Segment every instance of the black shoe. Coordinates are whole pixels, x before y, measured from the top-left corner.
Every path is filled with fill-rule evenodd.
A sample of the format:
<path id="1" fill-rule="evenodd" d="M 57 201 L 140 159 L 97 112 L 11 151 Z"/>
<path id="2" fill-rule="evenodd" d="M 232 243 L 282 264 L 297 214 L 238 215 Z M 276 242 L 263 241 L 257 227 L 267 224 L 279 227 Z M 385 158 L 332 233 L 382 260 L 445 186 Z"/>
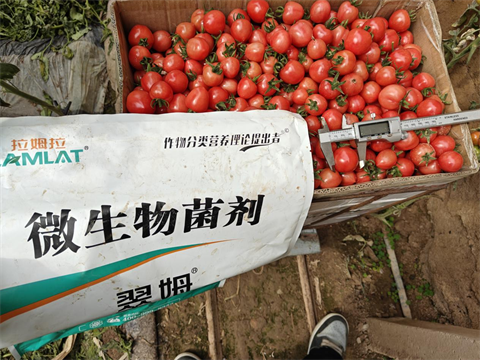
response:
<path id="1" fill-rule="evenodd" d="M 188 352 L 184 352 L 176 356 L 174 360 L 201 360 L 198 356 L 192 353 Z"/>
<path id="2" fill-rule="evenodd" d="M 339 355 L 343 357 L 346 350 L 347 341 L 349 329 L 346 319 L 340 314 L 333 313 L 324 317 L 316 326 L 312 333 L 309 344 L 308 353 L 314 348 L 328 347 L 336 351 Z"/>

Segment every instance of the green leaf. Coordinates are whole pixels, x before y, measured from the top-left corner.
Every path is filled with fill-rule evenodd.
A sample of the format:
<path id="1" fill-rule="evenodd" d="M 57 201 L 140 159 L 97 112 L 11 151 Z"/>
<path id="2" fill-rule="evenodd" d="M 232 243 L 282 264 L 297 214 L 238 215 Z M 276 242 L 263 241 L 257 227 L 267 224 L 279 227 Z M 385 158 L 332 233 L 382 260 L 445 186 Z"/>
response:
<path id="1" fill-rule="evenodd" d="M 74 7 L 73 6 L 70 10 L 70 16 L 72 20 L 83 21 L 84 16 L 81 13 L 77 12 L 76 8 Z"/>
<path id="2" fill-rule="evenodd" d="M 83 36 L 88 33 L 89 30 L 90 32 L 90 28 L 88 27 L 77 32 L 71 36 L 72 40 L 78 40 Z"/>
<path id="3" fill-rule="evenodd" d="M 40 68 L 40 72 L 42 77 L 46 82 L 48 80 L 49 76 L 49 62 L 48 60 L 44 55 L 43 51 L 40 52 L 35 54 L 30 58 L 33 60 L 37 60 L 41 63 L 39 64 Z"/>
<path id="4" fill-rule="evenodd" d="M 13 78 L 20 70 L 18 67 L 12 64 L 6 63 L 0 63 L 0 80 L 6 80 L 8 81 L 13 79 Z"/>

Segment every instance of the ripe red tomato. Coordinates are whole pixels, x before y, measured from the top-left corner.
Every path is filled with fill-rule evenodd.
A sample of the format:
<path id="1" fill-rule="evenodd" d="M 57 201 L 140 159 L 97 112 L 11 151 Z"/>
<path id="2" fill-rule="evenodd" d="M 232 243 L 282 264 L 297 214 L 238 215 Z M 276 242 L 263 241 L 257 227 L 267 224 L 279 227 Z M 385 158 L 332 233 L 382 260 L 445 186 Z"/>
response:
<path id="1" fill-rule="evenodd" d="M 431 140 L 431 144 L 434 148 L 437 156 L 441 156 L 444 153 L 448 151 L 453 151 L 455 147 L 455 141 L 451 136 L 445 135 L 441 135 L 436 137 L 432 142 Z"/>
<path id="2" fill-rule="evenodd" d="M 420 130 L 417 130 L 417 134 L 421 143 L 430 143 L 436 138 L 438 134 L 437 132 L 438 128 L 434 128 L 436 127 L 432 128 Z"/>
<path id="3" fill-rule="evenodd" d="M 372 43 L 372 38 L 370 33 L 365 30 L 359 28 L 355 28 L 350 31 L 345 41 L 345 50 L 349 50 L 358 56 L 366 53 L 369 49 Z"/>
<path id="4" fill-rule="evenodd" d="M 407 134 L 407 138 L 401 140 L 394 143 L 394 147 L 396 151 L 406 151 L 410 150 L 414 148 L 418 145 L 420 141 L 418 137 L 414 131 L 408 131 Z"/>
<path id="5" fill-rule="evenodd" d="M 303 79 L 305 75 L 305 71 L 303 66 L 298 61 L 294 60 L 289 60 L 285 66 L 280 70 L 280 77 L 285 83 L 290 84 L 297 84 Z"/>
<path id="6" fill-rule="evenodd" d="M 350 125 L 354 123 L 359 122 L 359 120 L 357 116 L 353 114 L 352 114 L 347 113 L 343 115 L 346 117 L 346 122 L 349 126 Z M 367 148 L 367 152 L 369 151 Z M 355 147 L 354 145 L 351 146 Z"/>
<path id="7" fill-rule="evenodd" d="M 345 95 L 352 96 L 360 94 L 363 88 L 364 84 L 362 78 L 358 75 L 354 73 L 351 73 L 346 75 L 340 80 L 345 83 L 340 87 Z"/>
<path id="8" fill-rule="evenodd" d="M 399 9 L 394 12 L 390 17 L 388 22 L 389 28 L 393 29 L 398 32 L 400 33 L 405 31 L 408 30 L 411 24 L 411 20 L 408 11 L 407 11 L 403 9 Z"/>
<path id="9" fill-rule="evenodd" d="M 295 22 L 303 18 L 304 14 L 304 10 L 302 6 L 298 3 L 293 1 L 288 1 L 284 6 L 284 10 L 282 15 L 282 19 L 285 24 L 293 25 Z"/>
<path id="10" fill-rule="evenodd" d="M 337 110 L 333 109 L 329 109 L 324 112 L 322 116 L 325 120 L 327 124 L 330 131 L 336 130 L 340 130 L 342 127 L 342 114 Z"/>
<path id="11" fill-rule="evenodd" d="M 413 44 L 414 42 L 414 38 L 413 33 L 407 30 L 407 31 L 402 32 L 399 34 L 401 39 L 401 45 Z"/>
<path id="12" fill-rule="evenodd" d="M 386 52 L 389 53 L 393 51 L 398 47 L 400 43 L 400 39 L 398 34 L 395 30 L 391 29 L 387 29 L 385 32 L 385 36 L 383 38 L 378 44 L 379 45 L 381 50 Z"/>
<path id="13" fill-rule="evenodd" d="M 238 74 L 240 69 L 240 63 L 238 59 L 234 57 L 229 57 L 224 60 L 221 61 L 220 65 L 223 71 L 224 77 L 231 79 L 235 78 Z"/>
<path id="14" fill-rule="evenodd" d="M 325 111 L 328 105 L 327 100 L 322 96 L 318 94 L 313 94 L 307 97 L 305 104 L 305 109 L 309 115 L 319 116 L 322 115 Z"/>
<path id="15" fill-rule="evenodd" d="M 194 26 L 196 30 L 196 31 L 201 32 L 203 28 L 204 10 L 202 9 L 196 9 L 192 14 L 191 18 L 191 22 Z"/>
<path id="16" fill-rule="evenodd" d="M 309 73 L 310 78 L 311 78 L 318 83 L 319 83 L 323 80 L 329 77 L 329 72 L 331 65 L 330 61 L 325 58 L 320 60 L 316 61 L 310 66 Z"/>
<path id="17" fill-rule="evenodd" d="M 237 94 L 237 90 L 238 82 L 234 79 L 224 78 L 223 82 L 220 85 L 221 88 L 225 90 L 230 94 L 232 95 L 236 95 Z"/>
<path id="18" fill-rule="evenodd" d="M 144 70 L 136 70 L 134 73 L 134 81 L 136 84 L 140 84 L 141 82 L 141 80 L 146 73 Z"/>
<path id="19" fill-rule="evenodd" d="M 263 96 L 273 96 L 278 90 L 279 92 L 279 82 L 277 78 L 273 75 L 271 74 L 263 74 L 258 78 L 257 83 L 257 92 Z"/>
<path id="20" fill-rule="evenodd" d="M 179 35 L 185 42 L 194 37 L 195 36 L 195 32 L 196 30 L 195 25 L 190 22 L 183 22 L 177 25 L 175 33 Z"/>
<path id="21" fill-rule="evenodd" d="M 401 85 L 393 84 L 394 85 L 389 85 L 382 89 L 379 95 L 378 99 L 381 106 L 387 109 L 392 110 L 398 109 L 400 105 L 401 100 L 405 97 L 406 93 L 406 89 Z"/>
<path id="22" fill-rule="evenodd" d="M 175 94 L 173 97 L 172 102 L 171 100 L 167 109 L 167 112 L 171 113 L 174 112 L 185 112 L 189 111 L 185 103 L 186 97 L 184 94 Z"/>
<path id="23" fill-rule="evenodd" d="M 150 71 L 143 76 L 141 80 L 141 85 L 144 90 L 148 92 L 149 92 L 152 86 L 157 82 L 162 80 L 162 76 L 158 73 L 153 71 Z"/>
<path id="24" fill-rule="evenodd" d="M 205 32 L 210 33 L 208 34 L 217 35 L 224 31 L 225 25 L 225 20 L 226 22 L 225 16 L 221 11 L 217 10 L 211 10 L 204 15 L 203 23 Z"/>
<path id="25" fill-rule="evenodd" d="M 377 43 L 373 42 L 370 46 L 366 53 L 363 54 L 357 57 L 357 59 L 369 64 L 374 64 L 378 62 L 380 58 L 381 54 L 381 52 L 380 48 Z"/>
<path id="26" fill-rule="evenodd" d="M 348 107 L 347 111 L 353 113 L 357 113 L 364 110 L 365 106 L 365 101 L 362 96 L 358 95 L 353 95 L 355 96 L 352 96 L 347 99 L 348 103 Z"/>
<path id="27" fill-rule="evenodd" d="M 227 18 L 228 25 L 231 26 L 234 21 L 238 18 L 242 18 L 242 17 L 248 20 L 250 20 L 250 18 L 245 10 L 238 8 L 236 8 L 230 12 Z"/>
<path id="28" fill-rule="evenodd" d="M 372 140 L 369 145 L 370 149 L 378 153 L 386 149 L 390 149 L 392 148 L 392 144 L 389 142 L 385 140 Z"/>
<path id="29" fill-rule="evenodd" d="M 186 98 L 185 104 L 189 110 L 196 112 L 204 112 L 208 110 L 209 104 L 209 92 L 203 87 L 198 87 L 189 92 Z"/>
<path id="30" fill-rule="evenodd" d="M 320 39 L 313 39 L 308 43 L 307 50 L 308 55 L 314 60 L 316 60 L 324 57 L 325 53 L 326 53 L 327 49 L 326 45 L 324 41 Z"/>
<path id="31" fill-rule="evenodd" d="M 437 115 L 441 114 L 443 112 L 443 108 L 442 103 L 430 98 L 428 98 L 424 100 L 418 105 L 417 112 L 417 116 L 420 117 L 430 116 Z"/>
<path id="32" fill-rule="evenodd" d="M 343 50 L 336 53 L 332 58 L 331 62 L 334 70 L 338 71 L 341 75 L 345 75 L 353 71 L 355 67 L 356 59 L 355 54 L 348 50 Z"/>
<path id="33" fill-rule="evenodd" d="M 209 55 L 210 51 L 208 43 L 203 39 L 198 37 L 195 37 L 188 40 L 186 47 L 187 54 L 189 58 L 194 59 L 192 60 L 202 61 Z"/>
<path id="34" fill-rule="evenodd" d="M 170 102 L 173 98 L 173 91 L 170 85 L 164 81 L 157 81 L 151 88 L 149 92 L 149 96 L 153 99 L 158 99 L 161 106 L 165 105 L 165 102 Z"/>
<path id="35" fill-rule="evenodd" d="M 347 112 L 348 110 L 349 105 L 349 101 L 345 99 L 342 97 L 338 97 L 335 99 L 333 99 L 329 101 L 328 109 L 329 108 L 330 108 L 338 110 L 339 112 L 343 114 Z"/>
<path id="36" fill-rule="evenodd" d="M 445 126 L 440 126 L 438 129 L 438 135 L 447 135 L 450 131 L 452 126 L 450 125 L 443 125 Z"/>
<path id="37" fill-rule="evenodd" d="M 420 91 L 421 91 L 427 88 L 434 88 L 436 83 L 434 77 L 429 74 L 425 72 L 421 72 L 413 78 L 412 85 L 415 88 Z"/>
<path id="38" fill-rule="evenodd" d="M 151 49 L 154 43 L 154 37 L 152 33 L 148 27 L 143 25 L 135 25 L 129 33 L 128 38 L 129 43 L 131 47 L 138 45 L 146 47 L 147 49 Z"/>
<path id="39" fill-rule="evenodd" d="M 298 48 L 300 48 L 308 45 L 313 36 L 313 29 L 307 21 L 301 20 L 292 25 L 289 31 L 289 34 L 292 40 L 292 44 Z"/>
<path id="40" fill-rule="evenodd" d="M 385 149 L 380 152 L 376 157 L 376 159 L 375 163 L 378 168 L 384 170 L 388 170 L 392 168 L 397 162 L 397 157 L 396 152 L 390 149 Z"/>
<path id="41" fill-rule="evenodd" d="M 167 31 L 161 30 L 154 32 L 153 35 L 154 40 L 153 45 L 153 49 L 159 52 L 164 52 L 169 49 L 172 45 L 172 42 L 170 34 Z"/>
<path id="42" fill-rule="evenodd" d="M 317 24 L 313 29 L 313 35 L 316 39 L 320 39 L 324 41 L 326 45 L 328 45 L 332 43 L 333 39 L 333 35 L 331 30 L 327 28 L 324 24 Z"/>
<path id="43" fill-rule="evenodd" d="M 309 134 L 313 134 L 316 135 L 321 126 L 320 122 L 317 116 L 310 115 L 306 117 L 305 120 L 306 121 Z"/>
<path id="44" fill-rule="evenodd" d="M 366 65 L 364 61 L 360 60 L 357 60 L 354 68 L 353 73 L 359 75 L 363 82 L 367 81 L 369 77 L 369 73 Z"/>
<path id="45" fill-rule="evenodd" d="M 140 62 L 146 57 L 148 58 L 152 57 L 150 52 L 146 47 L 137 45 L 131 48 L 129 52 L 129 62 L 133 68 L 134 67 L 137 70 L 143 70 L 143 66 Z"/>
<path id="46" fill-rule="evenodd" d="M 256 42 L 258 43 L 252 43 L 248 44 L 245 51 L 245 58 L 251 61 L 260 62 L 264 60 L 265 46 L 261 43 Z"/>
<path id="47" fill-rule="evenodd" d="M 309 95 L 306 89 L 297 88 L 293 93 L 292 96 L 292 100 L 294 104 L 302 105 L 305 104 L 306 101 Z"/>
<path id="48" fill-rule="evenodd" d="M 183 71 L 177 70 L 173 70 L 167 74 L 164 79 L 164 81 L 170 85 L 172 89 L 174 94 L 178 93 L 182 93 L 186 91 L 188 87 L 189 81 L 187 76 Z"/>
<path id="49" fill-rule="evenodd" d="M 377 83 L 374 81 L 370 81 L 366 83 L 365 83 L 360 95 L 361 95 L 367 104 L 371 104 L 377 101 L 379 95 L 381 90 L 381 86 Z"/>
<path id="50" fill-rule="evenodd" d="M 342 173 L 341 175 L 342 177 L 342 181 L 341 185 L 344 186 L 349 186 L 355 184 L 357 179 L 356 174 L 355 172 L 350 172 L 346 173 Z"/>
<path id="51" fill-rule="evenodd" d="M 329 18 L 331 10 L 331 8 L 330 4 L 328 0 L 318 0 L 314 2 L 310 8 L 310 18 L 313 22 L 318 24 L 320 23 L 322 24 L 326 22 Z"/>
<path id="52" fill-rule="evenodd" d="M 436 155 L 435 149 L 430 144 L 424 143 L 420 143 L 420 144 L 410 151 L 410 158 L 414 164 L 418 167 L 419 166 L 423 166 L 428 165 L 429 162 L 435 159 Z"/>
<path id="53" fill-rule="evenodd" d="M 248 102 L 243 98 L 239 97 L 236 97 L 235 100 L 235 106 L 230 109 L 230 111 L 245 111 L 249 106 Z"/>
<path id="54" fill-rule="evenodd" d="M 135 90 L 130 92 L 127 97 L 127 101 L 126 105 L 128 112 L 133 113 L 154 114 L 155 108 L 151 106 L 152 99 L 147 91 L 141 91 Z"/>
<path id="55" fill-rule="evenodd" d="M 270 38 L 267 38 L 268 41 L 273 50 L 280 54 L 285 54 L 291 45 L 291 39 L 289 33 L 281 27 L 277 27 L 271 34 Z"/>
<path id="56" fill-rule="evenodd" d="M 322 189 L 333 188 L 337 187 L 341 184 L 342 180 L 342 177 L 339 172 L 334 172 L 329 169 L 330 168 L 324 168 L 326 169 L 322 169 L 318 175 L 320 178 L 320 186 Z"/>
<path id="57" fill-rule="evenodd" d="M 246 77 L 244 77 L 239 81 L 237 89 L 237 92 L 239 96 L 245 99 L 249 99 L 254 96 L 257 92 L 257 86 L 250 78 Z"/>
<path id="58" fill-rule="evenodd" d="M 385 28 L 385 23 L 381 18 L 377 17 L 370 19 L 368 19 L 364 24 L 364 28 L 369 26 L 369 31 L 372 35 L 373 33 L 373 42 L 377 43 L 381 41 L 383 38 L 385 34 L 386 26 Z"/>
<path id="59" fill-rule="evenodd" d="M 444 171 L 449 172 L 456 172 L 460 170 L 462 168 L 463 164 L 463 159 L 461 155 L 457 152 L 455 151 L 447 151 L 445 152 L 439 156 L 438 160 L 440 168 Z"/>
<path id="60" fill-rule="evenodd" d="M 412 57 L 411 53 L 407 50 L 402 48 L 398 48 L 390 54 L 390 60 L 392 65 L 396 70 L 401 71 L 405 71 L 409 69 L 412 63 Z"/>
<path id="61" fill-rule="evenodd" d="M 404 111 L 406 112 L 402 112 L 400 115 L 401 120 L 405 120 L 417 118 L 417 116 L 415 112 L 411 111 Z"/>
<path id="62" fill-rule="evenodd" d="M 224 78 L 224 75 L 219 63 L 212 63 L 212 64 L 208 64 L 204 65 L 203 70 L 203 77 L 206 85 L 210 87 L 219 86 L 222 82 Z"/>
<path id="63" fill-rule="evenodd" d="M 412 87 L 407 87 L 407 91 L 406 95 L 405 100 L 408 105 L 402 107 L 405 109 L 412 109 L 423 101 L 423 96 L 420 91 Z"/>
<path id="64" fill-rule="evenodd" d="M 380 86 L 384 87 L 392 84 L 396 84 L 397 83 L 396 72 L 394 67 L 390 66 L 385 66 L 378 70 L 375 80 Z"/>
<path id="65" fill-rule="evenodd" d="M 339 25 L 339 26 L 333 29 L 332 32 L 332 40 L 331 45 L 335 47 L 340 47 L 340 44 L 345 42 L 349 34 L 350 30 L 343 26 L 344 25 Z"/>
<path id="66" fill-rule="evenodd" d="M 248 2 L 247 7 L 247 12 L 253 22 L 260 23 L 261 23 L 265 20 L 265 16 L 269 8 L 269 5 L 267 1 L 263 0 L 252 0 Z"/>
<path id="67" fill-rule="evenodd" d="M 189 86 L 189 90 L 192 90 L 197 87 L 203 87 L 207 89 L 207 91 L 210 87 L 206 85 L 204 80 L 203 75 L 198 75 L 194 81 L 190 81 Z"/>
<path id="68" fill-rule="evenodd" d="M 230 31 L 230 33 L 236 41 L 245 43 L 245 42 L 250 38 L 253 31 L 251 22 L 245 19 L 239 19 L 235 20 L 231 26 Z"/>
<path id="69" fill-rule="evenodd" d="M 220 87 L 212 87 L 212 88 L 208 90 L 209 96 L 209 108 L 213 110 L 216 110 L 216 105 L 220 102 L 225 102 L 229 97 L 229 93 L 225 90 Z"/>
<path id="70" fill-rule="evenodd" d="M 290 103 L 287 99 L 282 96 L 280 96 L 276 95 L 278 96 L 273 96 L 269 102 L 269 105 L 273 105 L 275 109 L 280 110 L 289 110 L 290 108 Z"/>
<path id="71" fill-rule="evenodd" d="M 356 172 L 356 182 L 357 184 L 361 183 L 370 182 L 371 180 L 369 174 L 363 169 Z"/>
<path id="72" fill-rule="evenodd" d="M 398 157 L 396 166 L 403 177 L 405 177 L 412 176 L 415 170 L 415 167 L 412 161 L 408 159 L 404 158 L 399 158 Z"/>
<path id="73" fill-rule="evenodd" d="M 349 147 L 339 147 L 334 153 L 335 167 L 336 171 L 343 173 L 350 172 L 354 171 L 356 168 L 359 160 L 357 152 L 353 149 Z"/>
<path id="74" fill-rule="evenodd" d="M 177 54 L 171 54 L 166 56 L 163 62 L 163 70 L 167 72 L 167 73 L 173 70 L 183 70 L 185 66 L 185 63 L 181 56 Z"/>
<path id="75" fill-rule="evenodd" d="M 268 43 L 265 32 L 264 31 L 260 29 L 257 29 L 253 31 L 251 36 L 249 40 L 249 43 L 261 43 L 265 48 L 268 44 Z"/>
<path id="76" fill-rule="evenodd" d="M 429 162 L 428 165 L 419 166 L 418 169 L 421 174 L 426 175 L 435 174 L 440 173 L 442 169 L 441 170 L 440 164 L 438 160 L 433 160 Z"/>
<path id="77" fill-rule="evenodd" d="M 344 1 L 340 6 L 337 12 L 337 18 L 339 22 L 343 22 L 343 21 L 347 20 L 350 25 L 354 20 L 358 18 L 359 13 L 359 9 L 353 5 L 350 1 Z"/>

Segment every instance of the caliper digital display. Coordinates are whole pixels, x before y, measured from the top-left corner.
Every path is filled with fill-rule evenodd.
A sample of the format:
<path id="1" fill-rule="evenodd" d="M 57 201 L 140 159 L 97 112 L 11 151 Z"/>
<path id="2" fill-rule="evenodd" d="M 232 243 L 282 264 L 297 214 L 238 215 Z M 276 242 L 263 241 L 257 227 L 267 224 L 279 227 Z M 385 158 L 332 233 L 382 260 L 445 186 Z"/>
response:
<path id="1" fill-rule="evenodd" d="M 388 121 L 384 121 L 382 122 L 378 122 L 370 124 L 367 123 L 365 124 L 358 125 L 359 133 L 361 138 L 363 138 L 381 135 L 388 134 L 391 132 L 390 128 L 389 123 Z"/>

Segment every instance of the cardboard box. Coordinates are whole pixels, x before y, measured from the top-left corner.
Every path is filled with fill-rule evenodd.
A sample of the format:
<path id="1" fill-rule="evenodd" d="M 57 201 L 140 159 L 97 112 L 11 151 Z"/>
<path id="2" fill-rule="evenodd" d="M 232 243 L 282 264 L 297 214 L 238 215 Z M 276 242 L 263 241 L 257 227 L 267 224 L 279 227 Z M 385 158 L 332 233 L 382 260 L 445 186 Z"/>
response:
<path id="1" fill-rule="evenodd" d="M 467 125 L 458 125 L 453 127 L 450 134 L 454 137 L 464 158 L 464 165 L 461 171 L 450 174 L 446 173 L 412 177 L 387 179 L 345 187 L 315 191 L 306 227 L 315 227 L 343 221 L 399 203 L 416 196 L 439 189 L 456 180 L 476 173 L 479 169 Z M 133 74 L 128 62 L 128 33 L 135 24 L 147 25 L 152 31 L 161 30 L 174 31 L 177 24 L 189 20 L 193 11 L 198 8 L 213 8 L 221 10 L 227 15 L 233 9 L 238 7 L 246 9 L 247 0 L 218 0 L 214 1 L 168 0 L 110 0 L 108 11 L 114 36 L 114 47 L 107 59 L 107 66 L 114 90 L 118 92 L 117 112 L 125 112 L 125 99 L 134 87 Z M 446 106 L 446 114 L 460 111 L 450 80 L 443 56 L 441 28 L 435 7 L 432 0 L 364 0 L 359 9 L 363 12 L 388 18 L 396 9 L 417 10 L 417 20 L 410 29 L 414 35 L 415 43 L 422 47 L 423 53 L 427 58 L 423 70 L 433 75 L 436 80 L 436 86 L 443 94 L 448 93 L 451 104 Z M 269 0 L 272 9 L 284 5 L 287 1 Z M 332 7 L 335 11 L 344 0 L 330 0 Z M 308 8 L 314 0 L 297 1 Z"/>

